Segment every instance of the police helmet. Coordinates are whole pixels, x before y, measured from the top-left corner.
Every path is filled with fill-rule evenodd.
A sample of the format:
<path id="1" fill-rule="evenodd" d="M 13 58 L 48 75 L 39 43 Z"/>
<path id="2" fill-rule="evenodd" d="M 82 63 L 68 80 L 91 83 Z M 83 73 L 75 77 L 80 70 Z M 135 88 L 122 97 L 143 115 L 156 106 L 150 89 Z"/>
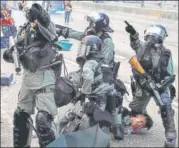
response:
<path id="1" fill-rule="evenodd" d="M 108 15 L 104 13 L 93 12 L 88 15 L 87 16 L 87 21 L 89 22 L 89 26 L 94 28 L 96 32 L 100 31 L 111 32 L 109 33 L 113 32 L 113 28 L 112 30 L 111 27 L 109 25 L 110 21 Z"/>
<path id="2" fill-rule="evenodd" d="M 85 61 L 89 56 L 93 56 L 93 55 L 98 53 L 101 48 L 102 43 L 101 39 L 97 36 L 93 35 L 89 35 L 85 37 L 82 40 L 80 45 L 78 49 L 76 62 L 79 64 L 80 61 Z"/>
<path id="3" fill-rule="evenodd" d="M 146 40 L 147 41 L 150 36 L 155 37 L 158 42 L 159 43 L 163 43 L 164 40 L 168 35 L 165 27 L 161 25 L 155 25 L 150 27 L 144 31 L 144 40 Z"/>

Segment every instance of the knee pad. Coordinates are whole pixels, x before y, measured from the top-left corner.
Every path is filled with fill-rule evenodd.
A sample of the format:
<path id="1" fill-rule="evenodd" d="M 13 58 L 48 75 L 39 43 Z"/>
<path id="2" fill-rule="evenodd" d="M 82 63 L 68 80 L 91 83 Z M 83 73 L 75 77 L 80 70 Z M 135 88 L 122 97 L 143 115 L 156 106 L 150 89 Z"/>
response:
<path id="1" fill-rule="evenodd" d="M 52 123 L 53 119 L 52 114 L 51 116 L 48 112 L 44 111 L 38 111 L 37 115 L 36 116 L 36 127 L 38 135 L 40 139 L 39 138 L 40 142 L 39 140 L 40 147 L 41 145 L 42 147 L 47 145 L 54 140 L 55 140 L 55 134 L 53 130 L 52 129 Z"/>
<path id="2" fill-rule="evenodd" d="M 31 119 L 29 114 L 25 112 L 21 109 L 19 107 L 15 110 L 14 114 L 14 118 L 13 125 L 14 123 L 13 133 L 13 137 L 14 147 L 26 147 L 30 146 L 31 142 L 32 131 L 32 127 L 29 122 L 33 123 L 32 119 Z"/>

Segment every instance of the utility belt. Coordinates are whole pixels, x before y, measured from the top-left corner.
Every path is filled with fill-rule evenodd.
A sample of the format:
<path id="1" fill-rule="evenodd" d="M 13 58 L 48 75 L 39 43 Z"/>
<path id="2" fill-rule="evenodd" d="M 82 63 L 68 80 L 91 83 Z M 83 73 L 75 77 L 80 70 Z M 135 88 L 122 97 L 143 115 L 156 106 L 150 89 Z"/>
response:
<path id="1" fill-rule="evenodd" d="M 48 86 L 47 86 L 45 87 L 44 87 L 40 89 L 39 88 L 36 92 L 37 94 L 46 93 L 50 93 L 54 92 L 55 89 Z"/>

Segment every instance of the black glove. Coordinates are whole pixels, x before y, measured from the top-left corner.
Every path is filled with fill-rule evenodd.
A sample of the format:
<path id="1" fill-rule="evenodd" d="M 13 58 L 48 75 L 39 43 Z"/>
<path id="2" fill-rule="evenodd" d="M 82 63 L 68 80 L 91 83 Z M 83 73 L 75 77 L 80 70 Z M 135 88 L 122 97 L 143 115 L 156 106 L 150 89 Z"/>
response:
<path id="1" fill-rule="evenodd" d="M 50 23 L 50 17 L 48 13 L 38 4 L 34 3 L 36 4 L 33 4 L 31 8 L 29 10 L 26 16 L 27 18 L 30 22 L 35 22 L 33 21 L 38 20 L 42 26 L 43 25 L 44 27 L 48 27 L 48 26 Z"/>
<path id="2" fill-rule="evenodd" d="M 151 89 L 149 85 L 148 82 L 145 78 L 141 78 L 139 81 L 142 88 L 149 92 L 149 93 L 153 93 L 151 91 Z"/>
<path id="3" fill-rule="evenodd" d="M 125 28 L 126 32 L 127 32 L 132 35 L 135 35 L 137 33 L 135 29 L 134 29 L 132 25 L 130 25 L 127 21 L 123 21 L 125 22 L 127 26 Z"/>
<path id="4" fill-rule="evenodd" d="M 39 18 L 40 12 L 40 11 L 33 7 L 31 7 L 27 13 L 26 15 L 27 19 L 31 22 L 35 22 L 33 21 L 37 20 L 38 16 Z"/>

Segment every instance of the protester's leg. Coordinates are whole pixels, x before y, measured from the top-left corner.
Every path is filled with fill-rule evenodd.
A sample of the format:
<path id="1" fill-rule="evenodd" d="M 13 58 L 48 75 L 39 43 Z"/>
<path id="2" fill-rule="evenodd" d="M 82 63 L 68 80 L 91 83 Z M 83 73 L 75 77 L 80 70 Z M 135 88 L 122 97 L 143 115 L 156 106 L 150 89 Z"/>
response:
<path id="1" fill-rule="evenodd" d="M 66 10 L 64 16 L 65 24 L 67 24 L 67 14 Z"/>
<path id="2" fill-rule="evenodd" d="M 70 12 L 67 12 L 67 25 L 69 25 L 69 22 Z"/>

